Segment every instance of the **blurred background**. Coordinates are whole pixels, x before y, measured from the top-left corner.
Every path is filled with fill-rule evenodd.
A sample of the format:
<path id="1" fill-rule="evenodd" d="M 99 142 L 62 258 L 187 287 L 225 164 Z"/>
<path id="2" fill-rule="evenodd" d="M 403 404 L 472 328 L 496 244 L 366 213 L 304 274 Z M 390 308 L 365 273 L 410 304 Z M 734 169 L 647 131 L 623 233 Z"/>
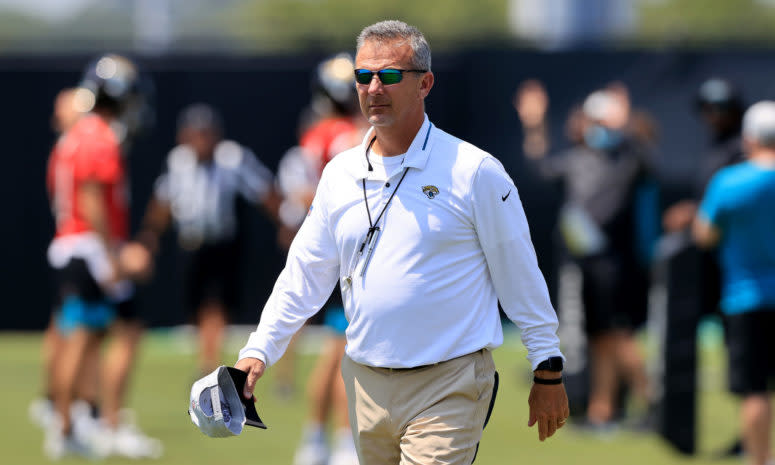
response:
<path id="1" fill-rule="evenodd" d="M 528 77 L 543 81 L 551 98 L 549 117 L 554 148 L 567 146 L 562 129 L 568 110 L 596 89 L 618 80 L 629 86 L 633 105 L 651 112 L 658 124 L 658 151 L 668 189 L 680 188 L 710 138 L 694 108 L 698 86 L 713 75 L 736 82 L 748 104 L 773 94 L 771 47 L 775 45 L 775 2 L 764 0 L 514 1 L 394 1 L 387 5 L 363 5 L 345 1 L 257 1 L 235 0 L 219 2 L 176 1 L 0 0 L 0 78 L 5 91 L 3 118 L 9 177 L 1 186 L 6 197 L 24 199 L 8 205 L 6 237 L 0 244 L 6 262 L 0 282 L 13 307 L 23 305 L 31 311 L 0 313 L 0 329 L 40 329 L 47 322 L 47 292 L 34 292 L 46 270 L 44 251 L 54 229 L 43 183 L 47 156 L 56 137 L 49 122 L 55 95 L 62 88 L 76 85 L 86 64 L 101 52 L 120 52 L 132 57 L 154 81 L 154 127 L 135 142 L 129 159 L 133 205 L 144 206 L 175 137 L 175 117 L 185 105 L 203 100 L 222 111 L 227 135 L 251 148 L 268 167 L 274 170 L 283 152 L 296 143 L 299 114 L 310 99 L 313 68 L 322 58 L 341 50 L 354 50 L 354 38 L 363 26 L 376 19 L 396 17 L 421 27 L 433 47 L 437 84 L 427 102 L 429 112 L 442 128 L 491 152 L 503 162 L 520 187 L 533 228 L 540 232 L 551 228 L 553 195 L 522 167 L 521 128 L 511 100 L 518 85 Z M 252 243 L 261 266 L 246 266 L 254 293 L 246 296 L 242 321 L 253 321 L 258 303 L 263 300 L 281 264 L 282 254 L 272 252 L 273 233 L 263 224 L 256 224 Z M 151 326 L 179 323 L 182 314 L 161 291 L 147 310 Z M 533 233 L 538 250 L 548 249 L 547 234 Z M 159 272 L 158 288 L 168 288 L 174 275 Z M 133 224 L 139 223 L 143 207 L 132 210 Z M 246 222 L 261 222 L 257 214 Z M 552 251 L 538 255 L 548 260 Z"/>
<path id="2" fill-rule="evenodd" d="M 25 381 L 0 399 L 24 425 L 26 402 L 42 391 L 37 346 L 51 315 L 53 288 L 45 252 L 55 230 L 45 187 L 46 162 L 57 136 L 51 126 L 52 103 L 59 90 L 77 85 L 86 63 L 101 53 L 116 52 L 132 58 L 153 83 L 149 129 L 133 142 L 129 156 L 132 229 L 136 231 L 169 151 L 174 145 L 178 111 L 194 102 L 207 102 L 221 111 L 225 136 L 248 146 L 273 173 L 286 150 L 298 143 L 300 114 L 312 97 L 312 72 L 322 59 L 340 51 L 354 51 L 355 37 L 364 26 L 383 19 L 398 18 L 421 29 L 431 43 L 436 84 L 427 101 L 427 113 L 437 126 L 494 154 L 504 165 L 519 187 L 542 268 L 556 304 L 559 280 L 553 234 L 563 194 L 530 170 L 524 154 L 524 130 L 513 104 L 516 88 L 527 79 L 540 80 L 548 95 L 547 136 L 552 152 L 569 146 L 564 127 L 568 113 L 594 91 L 615 82 L 625 85 L 633 108 L 647 112 L 654 123 L 655 180 L 659 187 L 658 211 L 691 193 L 695 171 L 712 138 L 696 109 L 698 88 L 713 75 L 732 81 L 745 104 L 775 97 L 775 0 L 393 0 L 385 3 L 329 0 L 0 0 L 0 125 L 4 147 L 2 197 L 8 199 L 0 241 L 0 293 L 6 303 L 0 318 L 0 370 Z M 290 463 L 303 415 L 300 394 L 286 404 L 266 388 L 268 434 L 249 440 L 229 440 L 225 452 L 193 430 L 183 412 L 188 382 L 194 380 L 195 364 L 187 314 L 181 303 L 181 279 L 172 234 L 165 234 L 153 279 L 138 290 L 139 312 L 150 331 L 140 359 L 130 401 L 146 431 L 165 442 L 168 452 L 158 463 L 209 463 L 227 453 L 227 462 Z M 500 361 L 506 372 L 503 407 L 485 436 L 493 435 L 493 447 L 484 444 L 477 463 L 528 463 L 536 460 L 575 463 L 648 463 L 741 463 L 738 458 L 714 460 L 710 457 L 736 439 L 735 400 L 726 394 L 723 338 L 718 321 L 710 317 L 699 328 L 698 374 L 686 375 L 701 398 L 697 429 L 664 439 L 665 434 L 616 433 L 592 438 L 563 430 L 554 445 L 539 444 L 524 425 L 528 369 L 511 328 Z M 257 318 L 285 259 L 273 223 L 254 209 L 241 208 L 244 249 L 239 276 L 242 284 L 224 363 L 230 364 Z M 2 435 L 21 444 L 2 454 L 17 459 L 6 463 L 41 463 L 40 434 L 24 426 Z M 649 320 L 638 332 L 657 384 L 665 346 Z M 296 370 L 302 384 L 315 349 L 314 330 Z M 510 443 L 512 433 L 521 437 L 518 451 Z M 264 447 L 272 449 L 268 460 L 259 461 Z M 700 442 L 687 445 L 686 433 Z"/>

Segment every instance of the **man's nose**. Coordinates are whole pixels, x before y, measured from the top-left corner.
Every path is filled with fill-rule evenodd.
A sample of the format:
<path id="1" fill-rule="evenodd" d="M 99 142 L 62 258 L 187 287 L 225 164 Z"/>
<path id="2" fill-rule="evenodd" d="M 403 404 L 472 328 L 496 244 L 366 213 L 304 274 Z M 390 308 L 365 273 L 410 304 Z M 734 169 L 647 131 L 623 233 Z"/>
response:
<path id="1" fill-rule="evenodd" d="M 372 75 L 372 78 L 370 82 L 368 90 L 371 94 L 375 93 L 379 93 L 383 89 L 383 85 L 377 74 L 376 73 Z"/>

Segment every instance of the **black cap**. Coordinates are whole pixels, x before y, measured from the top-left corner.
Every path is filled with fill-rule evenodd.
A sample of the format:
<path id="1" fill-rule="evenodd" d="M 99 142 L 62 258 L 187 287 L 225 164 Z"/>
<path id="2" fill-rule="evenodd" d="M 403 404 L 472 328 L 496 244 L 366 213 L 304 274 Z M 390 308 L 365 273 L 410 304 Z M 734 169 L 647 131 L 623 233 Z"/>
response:
<path id="1" fill-rule="evenodd" d="M 698 111 L 702 111 L 709 108 L 724 111 L 737 110 L 741 110 L 743 106 L 740 92 L 734 84 L 728 80 L 717 77 L 713 77 L 704 81 L 698 89 L 695 101 L 695 106 Z"/>
<path id="2" fill-rule="evenodd" d="M 234 367 L 227 367 L 228 372 L 238 392 L 245 411 L 246 421 L 247 425 L 263 429 L 267 429 L 267 427 L 260 418 L 258 414 L 253 401 L 248 399 L 245 399 L 243 394 L 244 388 L 247 378 L 247 373 Z"/>

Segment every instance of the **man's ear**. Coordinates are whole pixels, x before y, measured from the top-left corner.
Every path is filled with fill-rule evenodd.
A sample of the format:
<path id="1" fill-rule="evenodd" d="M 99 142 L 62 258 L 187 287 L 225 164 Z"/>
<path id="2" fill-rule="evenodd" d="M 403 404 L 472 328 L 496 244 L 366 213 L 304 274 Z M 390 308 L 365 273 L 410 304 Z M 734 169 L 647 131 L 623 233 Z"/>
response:
<path id="1" fill-rule="evenodd" d="M 743 151 L 746 157 L 747 158 L 757 147 L 757 143 L 753 140 L 748 137 L 743 137 L 742 140 L 742 145 Z"/>
<path id="2" fill-rule="evenodd" d="M 429 72 L 424 73 L 421 80 L 419 88 L 419 96 L 423 99 L 428 95 L 435 81 L 435 77 L 431 71 L 427 71 Z"/>

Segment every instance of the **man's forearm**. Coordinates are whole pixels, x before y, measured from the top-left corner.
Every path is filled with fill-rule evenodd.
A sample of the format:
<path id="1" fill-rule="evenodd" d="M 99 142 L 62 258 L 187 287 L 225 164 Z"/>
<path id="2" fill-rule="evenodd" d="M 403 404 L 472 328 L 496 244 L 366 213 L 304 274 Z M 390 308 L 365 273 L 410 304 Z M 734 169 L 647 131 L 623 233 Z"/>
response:
<path id="1" fill-rule="evenodd" d="M 168 226 L 170 221 L 171 213 L 169 205 L 154 198 L 150 202 L 146 210 L 141 229 L 137 235 L 137 240 L 147 248 L 152 253 L 158 253 L 160 238 Z"/>

